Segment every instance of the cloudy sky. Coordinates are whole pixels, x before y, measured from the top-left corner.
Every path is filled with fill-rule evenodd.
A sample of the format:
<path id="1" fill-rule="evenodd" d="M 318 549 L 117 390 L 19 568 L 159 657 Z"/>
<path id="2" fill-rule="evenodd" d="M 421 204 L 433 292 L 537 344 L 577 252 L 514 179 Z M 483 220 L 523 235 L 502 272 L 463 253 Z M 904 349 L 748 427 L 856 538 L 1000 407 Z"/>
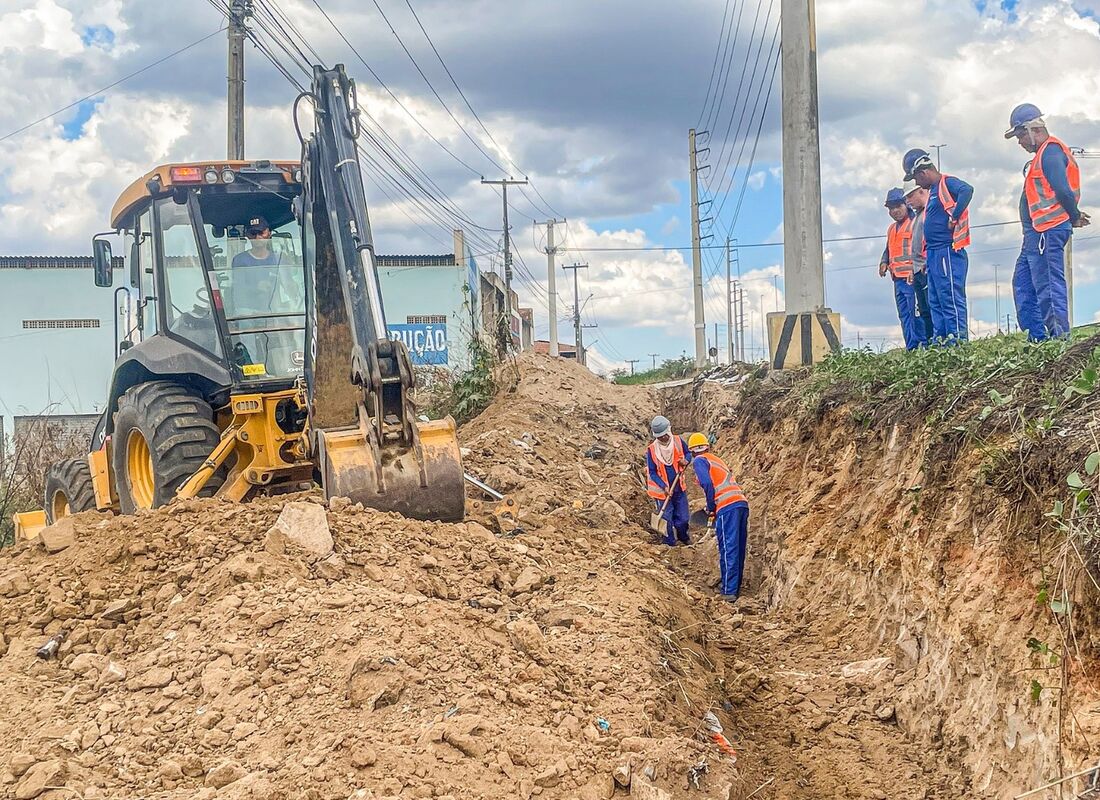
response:
<path id="1" fill-rule="evenodd" d="M 708 338 L 724 319 L 724 240 L 732 235 L 746 298 L 749 348 L 760 352 L 760 314 L 782 305 L 782 216 L 778 77 L 772 78 L 779 0 L 562 0 L 553 4 L 505 0 L 263 0 L 256 33 L 270 43 L 276 17 L 306 51 L 330 63 L 344 62 L 360 87 L 361 104 L 388 137 L 387 150 L 408 168 L 413 161 L 430 198 L 379 154 L 367 174 L 376 244 L 380 252 L 448 252 L 451 227 L 464 226 L 483 269 L 500 269 L 501 199 L 479 177 L 528 176 L 534 186 L 509 196 L 520 298 L 535 309 L 539 337 L 547 332 L 545 230 L 533 224 L 552 215 L 568 218 L 557 263 L 588 262 L 580 290 L 595 364 L 606 369 L 630 358 L 673 357 L 692 349 L 688 128 L 710 130 L 701 189 L 713 217 L 706 255 Z M 1090 0 L 818 0 L 818 21 L 823 201 L 826 239 L 874 236 L 885 232 L 884 193 L 900 181 L 900 155 L 909 147 L 942 144 L 943 169 L 975 184 L 974 225 L 1014 221 L 1025 153 L 1001 137 L 1011 107 L 1026 100 L 1041 106 L 1053 131 L 1072 145 L 1100 153 L 1100 3 Z M 2 253 L 84 254 L 92 233 L 106 228 L 109 206 L 129 181 L 155 163 L 223 156 L 225 145 L 225 36 L 216 0 L 153 3 L 136 0 L 0 0 L 0 204 Z M 844 343 L 894 346 L 900 340 L 889 281 L 876 275 L 883 239 L 827 242 L 827 302 L 843 316 Z M 256 157 L 297 157 L 289 107 L 297 91 L 251 44 L 247 49 L 247 154 Z M 1010 280 L 1020 229 L 1011 223 L 975 230 L 969 287 L 975 334 L 995 331 L 995 275 L 999 276 L 1001 319 L 1012 312 Z M 1093 319 L 1100 308 L 1099 230 L 1079 233 L 1075 249 L 1075 320 Z M 572 285 L 558 269 L 562 339 L 571 339 Z M 1098 161 L 1083 160 L 1084 203 L 1089 211 Z M 462 92 L 456 90 L 413 14 L 414 10 Z M 24 126 L 86 97 L 60 114 L 20 131 Z M 291 57 L 276 48 L 280 60 L 301 80 Z"/>

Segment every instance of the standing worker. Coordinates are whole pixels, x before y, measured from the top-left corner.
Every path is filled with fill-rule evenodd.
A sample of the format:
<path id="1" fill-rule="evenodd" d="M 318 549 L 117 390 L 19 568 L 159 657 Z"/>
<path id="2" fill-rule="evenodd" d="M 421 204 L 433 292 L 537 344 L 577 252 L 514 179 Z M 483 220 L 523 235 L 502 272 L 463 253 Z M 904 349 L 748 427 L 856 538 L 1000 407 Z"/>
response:
<path id="1" fill-rule="evenodd" d="M 743 575 L 747 545 L 749 506 L 740 486 L 736 483 L 729 468 L 720 458 L 709 452 L 709 443 L 706 436 L 700 433 L 692 433 L 688 439 L 688 446 L 692 456 L 691 464 L 697 480 L 705 495 L 707 514 L 713 521 L 716 534 L 720 572 L 720 591 L 724 599 L 733 600 L 739 596 Z"/>
<path id="2" fill-rule="evenodd" d="M 889 272 L 892 278 L 896 306 L 907 351 L 928 345 L 923 326 L 918 322 L 913 275 L 913 228 L 914 216 L 907 205 L 903 189 L 893 187 L 887 194 L 884 205 L 893 221 L 887 232 L 887 242 L 879 267 L 879 276 L 883 277 Z"/>
<path id="3" fill-rule="evenodd" d="M 916 185 L 915 181 L 907 181 L 903 188 L 906 201 L 913 212 L 912 245 L 913 267 L 913 285 L 918 315 L 917 325 L 923 330 L 925 344 L 933 340 L 934 334 L 928 294 L 928 283 L 926 249 L 924 234 L 925 211 L 929 191 Z"/>
<path id="4" fill-rule="evenodd" d="M 969 263 L 966 248 L 970 245 L 969 206 L 973 196 L 973 187 L 956 177 L 942 174 L 932 162 L 928 153 L 920 149 L 912 149 L 902 157 L 906 180 L 914 180 L 919 187 L 930 190 L 924 220 L 929 296 L 935 342 L 941 344 L 955 344 L 968 339 L 968 318 L 966 302 L 966 277 Z"/>
<path id="5" fill-rule="evenodd" d="M 1068 146 L 1049 133 L 1038 106 L 1027 103 L 1015 107 L 1010 116 L 1010 127 L 1005 133 L 1005 139 L 1015 138 L 1024 150 L 1034 155 L 1025 172 L 1024 194 L 1021 199 L 1021 219 L 1024 224 L 1024 244 L 1021 255 L 1030 267 L 1032 286 L 1028 287 L 1021 277 L 1022 305 L 1032 321 L 1028 326 L 1029 338 L 1037 340 L 1068 335 L 1070 329 L 1065 264 L 1065 250 L 1070 241 L 1073 228 L 1088 225 L 1091 219 L 1078 208 L 1081 189 L 1079 168 Z M 1042 328 L 1034 319 L 1029 288 L 1033 290 Z M 1024 317 L 1020 317 L 1021 299 L 1016 300 L 1021 327 L 1025 327 Z M 1030 244 L 1028 237 L 1030 227 L 1034 235 Z M 1014 275 L 1013 288 L 1017 292 L 1017 282 Z"/>
<path id="6" fill-rule="evenodd" d="M 651 430 L 654 440 L 647 449 L 646 456 L 647 478 L 647 493 L 654 500 L 658 513 L 662 510 L 667 523 L 666 544 L 673 547 L 678 540 L 685 544 L 691 544 L 688 532 L 690 512 L 685 486 L 684 472 L 691 457 L 684 437 L 672 434 L 670 421 L 661 415 L 651 421 Z"/>

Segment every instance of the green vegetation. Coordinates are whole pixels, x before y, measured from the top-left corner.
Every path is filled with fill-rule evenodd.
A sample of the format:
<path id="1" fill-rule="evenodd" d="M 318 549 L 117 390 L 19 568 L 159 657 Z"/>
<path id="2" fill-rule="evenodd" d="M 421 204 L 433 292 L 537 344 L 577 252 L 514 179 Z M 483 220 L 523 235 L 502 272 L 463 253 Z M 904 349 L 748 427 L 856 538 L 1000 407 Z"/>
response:
<path id="1" fill-rule="evenodd" d="M 1031 343 L 1021 334 L 983 338 L 961 346 L 932 348 L 914 351 L 896 350 L 880 354 L 867 350 L 845 350 L 830 356 L 813 370 L 799 390 L 806 406 L 814 406 L 828 393 L 834 392 L 872 402 L 896 398 L 904 405 L 920 406 L 933 404 L 948 409 L 961 396 L 989 384 L 1011 383 L 1012 379 L 1033 374 L 1061 358 L 1076 343 L 1088 337 L 1086 333 L 1076 332 L 1073 339 Z"/>
<path id="2" fill-rule="evenodd" d="M 471 367 L 465 372 L 452 376 L 445 370 L 436 371 L 427 380 L 417 379 L 425 387 L 419 398 L 422 411 L 435 420 L 451 414 L 459 423 L 471 419 L 487 407 L 496 395 L 498 384 L 495 372 L 498 364 L 491 350 L 475 337 L 470 344 Z"/>
<path id="3" fill-rule="evenodd" d="M 632 375 L 623 369 L 617 369 L 610 374 L 616 384 L 629 385 L 649 384 L 680 379 L 693 375 L 695 371 L 694 360 L 688 357 L 665 360 L 659 367 L 643 372 L 637 372 Z"/>

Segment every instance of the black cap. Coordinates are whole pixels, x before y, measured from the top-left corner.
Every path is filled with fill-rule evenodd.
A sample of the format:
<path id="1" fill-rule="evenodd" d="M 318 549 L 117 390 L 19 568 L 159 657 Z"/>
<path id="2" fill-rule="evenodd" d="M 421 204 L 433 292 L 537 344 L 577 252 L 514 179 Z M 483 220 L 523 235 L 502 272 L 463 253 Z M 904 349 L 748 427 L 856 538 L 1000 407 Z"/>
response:
<path id="1" fill-rule="evenodd" d="M 249 219 L 246 228 L 246 233 L 250 234 L 254 233 L 258 233 L 270 228 L 269 224 L 265 218 L 261 216 L 256 216 Z"/>

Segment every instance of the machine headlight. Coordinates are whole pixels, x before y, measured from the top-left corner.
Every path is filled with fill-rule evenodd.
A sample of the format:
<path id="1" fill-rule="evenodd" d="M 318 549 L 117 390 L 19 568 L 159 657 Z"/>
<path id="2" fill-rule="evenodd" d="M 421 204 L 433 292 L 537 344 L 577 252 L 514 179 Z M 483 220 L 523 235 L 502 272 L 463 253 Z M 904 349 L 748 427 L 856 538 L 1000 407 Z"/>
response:
<path id="1" fill-rule="evenodd" d="M 227 168 L 221 171 L 221 175 L 222 181 L 227 184 L 234 182 L 236 178 L 235 173 L 231 169 Z"/>
<path id="2" fill-rule="evenodd" d="M 204 171 L 204 178 L 205 182 L 209 184 L 213 184 L 218 182 L 218 173 L 216 169 L 211 168 Z"/>

